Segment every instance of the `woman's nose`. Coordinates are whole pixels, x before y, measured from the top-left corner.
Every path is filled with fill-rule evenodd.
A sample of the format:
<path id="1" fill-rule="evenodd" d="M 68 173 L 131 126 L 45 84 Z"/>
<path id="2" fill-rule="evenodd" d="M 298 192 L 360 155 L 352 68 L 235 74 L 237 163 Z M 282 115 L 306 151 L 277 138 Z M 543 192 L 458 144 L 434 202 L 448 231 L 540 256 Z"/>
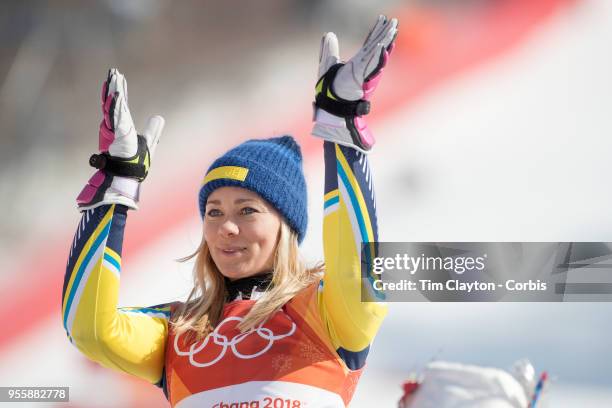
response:
<path id="1" fill-rule="evenodd" d="M 227 218 L 221 225 L 219 229 L 220 234 L 225 237 L 233 236 L 238 234 L 239 233 L 239 229 L 237 224 L 231 220 Z"/>

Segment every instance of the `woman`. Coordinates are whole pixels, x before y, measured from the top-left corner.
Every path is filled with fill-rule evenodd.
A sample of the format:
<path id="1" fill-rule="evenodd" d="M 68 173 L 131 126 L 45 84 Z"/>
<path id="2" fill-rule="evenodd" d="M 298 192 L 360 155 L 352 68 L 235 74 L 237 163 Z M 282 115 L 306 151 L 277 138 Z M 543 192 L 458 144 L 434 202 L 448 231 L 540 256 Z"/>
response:
<path id="1" fill-rule="evenodd" d="M 386 311 L 378 302 L 361 302 L 361 243 L 377 241 L 377 227 L 372 186 L 366 155 L 375 142 L 362 117 L 369 111 L 369 97 L 377 85 L 396 36 L 397 20 L 380 16 L 361 49 L 347 64 L 340 63 L 337 40 L 333 32 L 323 36 L 316 94 L 314 135 L 324 139 L 325 166 L 324 275 L 321 267 L 308 269 L 299 261 L 298 248 L 307 228 L 306 191 L 300 148 L 290 136 L 247 141 L 224 154 L 209 167 L 198 195 L 203 224 L 203 238 L 195 256 L 194 287 L 187 301 L 142 308 L 117 308 L 122 241 L 128 209 L 137 209 L 140 184 L 145 178 L 164 123 L 161 117 L 151 118 L 142 137 L 136 134 L 127 103 L 126 79 L 115 69 L 110 71 L 102 91 L 103 120 L 100 126 L 100 153 L 92 156 L 89 163 L 98 169 L 76 200 L 83 216 L 72 246 L 63 289 L 63 323 L 70 341 L 87 357 L 107 367 L 130 373 L 162 387 L 172 406 L 251 407 L 335 407 L 348 405 L 362 370 L 369 347 Z M 376 300 L 373 293 L 364 285 L 364 296 Z M 367 247 L 363 255 L 370 257 L 374 247 Z"/>

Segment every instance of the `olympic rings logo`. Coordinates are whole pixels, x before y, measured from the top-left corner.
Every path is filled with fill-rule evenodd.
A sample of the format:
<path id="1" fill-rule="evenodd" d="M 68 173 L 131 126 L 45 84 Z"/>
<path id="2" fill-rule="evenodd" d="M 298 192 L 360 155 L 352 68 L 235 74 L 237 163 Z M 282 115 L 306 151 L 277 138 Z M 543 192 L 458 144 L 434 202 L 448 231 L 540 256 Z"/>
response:
<path id="1" fill-rule="evenodd" d="M 279 334 L 274 334 L 272 330 L 262 326 L 265 322 L 253 329 L 247 332 L 239 334 L 230 339 L 227 336 L 220 334 L 221 329 L 230 322 L 237 322 L 236 325 L 243 321 L 243 318 L 233 316 L 227 318 L 220 322 L 217 326 L 200 344 L 195 343 L 190 346 L 188 351 L 181 351 L 178 344 L 179 335 L 174 337 L 174 349 L 177 355 L 182 356 L 188 356 L 191 364 L 196 367 L 208 367 L 213 365 L 222 359 L 229 348 L 235 356 L 242 359 L 251 359 L 262 355 L 268 351 L 273 345 L 275 341 L 291 336 L 296 331 L 296 324 L 291 320 L 291 327 L 287 333 Z M 257 335 L 261 338 L 267 341 L 266 345 L 260 350 L 252 354 L 244 354 L 237 350 L 237 345 L 247 338 L 253 335 Z M 195 360 L 195 355 L 206 348 L 210 341 L 222 348 L 218 356 L 208 362 L 199 362 Z"/>

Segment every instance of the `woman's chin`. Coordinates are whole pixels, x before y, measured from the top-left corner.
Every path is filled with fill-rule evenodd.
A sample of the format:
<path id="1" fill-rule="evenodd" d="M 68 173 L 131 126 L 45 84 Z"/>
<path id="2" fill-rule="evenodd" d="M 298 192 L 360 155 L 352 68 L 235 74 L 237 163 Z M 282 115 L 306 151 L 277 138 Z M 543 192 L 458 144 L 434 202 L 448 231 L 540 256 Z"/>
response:
<path id="1" fill-rule="evenodd" d="M 234 268 L 219 268 L 220 271 L 223 276 L 231 280 L 235 280 L 247 277 L 253 275 L 253 274 L 246 270 L 241 268 L 237 268 L 233 267 Z"/>

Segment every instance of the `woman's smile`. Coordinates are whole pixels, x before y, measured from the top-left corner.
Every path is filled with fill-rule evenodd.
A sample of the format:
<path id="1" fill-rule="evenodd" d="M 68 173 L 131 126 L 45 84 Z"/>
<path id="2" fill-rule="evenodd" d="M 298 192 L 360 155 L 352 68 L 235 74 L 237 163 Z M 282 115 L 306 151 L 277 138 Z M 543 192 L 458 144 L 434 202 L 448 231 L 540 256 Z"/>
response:
<path id="1" fill-rule="evenodd" d="M 236 246 L 234 247 L 216 248 L 219 252 L 221 255 L 233 257 L 239 256 L 243 254 L 247 251 L 247 247 L 240 247 Z"/>

